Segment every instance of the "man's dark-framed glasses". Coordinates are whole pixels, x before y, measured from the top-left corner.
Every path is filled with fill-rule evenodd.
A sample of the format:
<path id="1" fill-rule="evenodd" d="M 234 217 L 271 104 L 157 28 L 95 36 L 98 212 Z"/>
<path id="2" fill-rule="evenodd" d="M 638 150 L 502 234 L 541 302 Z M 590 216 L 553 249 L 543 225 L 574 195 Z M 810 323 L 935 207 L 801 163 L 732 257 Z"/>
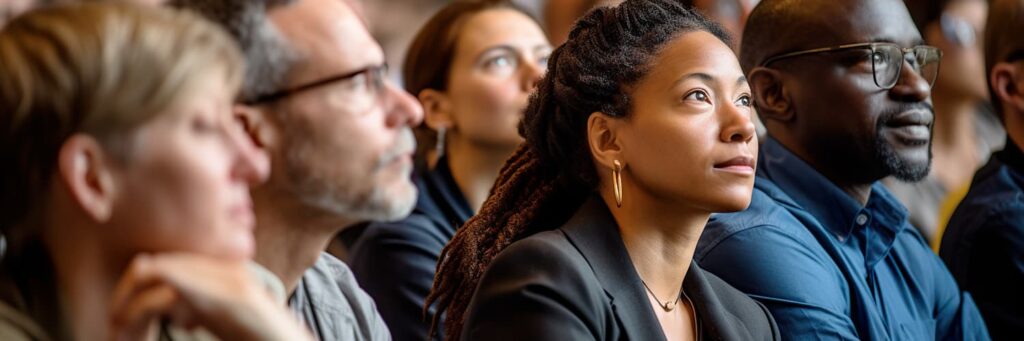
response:
<path id="1" fill-rule="evenodd" d="M 387 64 L 367 67 L 355 71 L 310 82 L 305 84 L 282 90 L 269 94 L 260 96 L 253 100 L 246 102 L 251 105 L 273 102 L 302 92 L 332 84 L 339 83 L 346 83 L 345 89 L 349 92 L 346 97 L 353 96 L 357 97 L 361 95 L 359 92 L 364 92 L 375 98 L 379 96 L 382 92 L 388 68 Z"/>
<path id="2" fill-rule="evenodd" d="M 909 48 L 905 48 L 893 43 L 876 42 L 878 43 L 859 43 L 812 49 L 787 53 L 771 57 L 764 61 L 761 66 L 766 67 L 770 64 L 785 59 L 821 53 L 829 53 L 850 50 L 861 49 L 870 51 L 874 81 L 877 86 L 886 90 L 893 88 L 898 81 L 905 61 L 912 67 L 915 72 L 928 82 L 930 88 L 933 85 L 937 77 L 942 54 L 941 50 L 932 46 L 920 45 Z"/>

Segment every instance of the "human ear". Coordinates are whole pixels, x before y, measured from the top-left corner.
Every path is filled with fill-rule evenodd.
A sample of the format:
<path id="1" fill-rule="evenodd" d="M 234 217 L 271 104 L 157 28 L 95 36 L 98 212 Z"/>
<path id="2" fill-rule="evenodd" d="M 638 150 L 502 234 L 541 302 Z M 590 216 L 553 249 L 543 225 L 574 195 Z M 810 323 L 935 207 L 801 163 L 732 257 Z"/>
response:
<path id="1" fill-rule="evenodd" d="M 591 113 L 587 123 L 588 129 L 587 137 L 590 150 L 596 163 L 601 166 L 609 168 L 613 168 L 617 159 L 624 168 L 626 161 L 623 152 L 620 130 L 623 125 L 622 121 L 600 112 Z"/>
<path id="2" fill-rule="evenodd" d="M 454 126 L 454 119 L 451 110 L 451 102 L 447 94 L 433 89 L 424 89 L 416 96 L 422 105 L 424 110 L 424 121 L 427 126 L 436 131 L 449 130 Z"/>
<path id="3" fill-rule="evenodd" d="M 773 120 L 786 122 L 791 121 L 795 118 L 795 114 L 792 109 L 792 104 L 789 92 L 781 80 L 782 76 L 779 71 L 772 69 L 760 67 L 756 67 L 749 75 L 749 81 L 752 89 L 754 102 L 759 115 L 765 122 Z"/>
<path id="4" fill-rule="evenodd" d="M 241 104 L 236 104 L 232 106 L 232 113 L 235 120 L 239 122 L 248 137 L 256 148 L 264 151 L 277 145 L 278 137 L 278 128 L 274 121 L 268 118 L 272 113 L 268 112 L 266 108 L 252 106 Z"/>
<path id="5" fill-rule="evenodd" d="M 992 101 L 1000 101 L 1005 110 L 1009 109 L 1018 112 L 1024 112 L 1024 95 L 1020 86 L 1019 87 L 1022 76 L 1018 67 L 1011 63 L 998 63 L 993 68 L 990 74 L 990 81 L 995 97 Z"/>
<path id="6" fill-rule="evenodd" d="M 108 221 L 111 215 L 116 196 L 116 189 L 111 161 L 104 151 L 101 145 L 93 137 L 83 134 L 74 134 L 62 144 L 58 154 L 58 162 L 57 183 L 65 187 L 71 199 L 93 220 L 100 223 Z"/>

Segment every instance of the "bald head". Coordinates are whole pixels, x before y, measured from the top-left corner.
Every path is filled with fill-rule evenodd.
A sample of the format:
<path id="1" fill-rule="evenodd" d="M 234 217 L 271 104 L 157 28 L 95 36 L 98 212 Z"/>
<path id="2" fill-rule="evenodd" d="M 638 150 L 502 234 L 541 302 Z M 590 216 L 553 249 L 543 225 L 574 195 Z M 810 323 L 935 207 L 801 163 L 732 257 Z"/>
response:
<path id="1" fill-rule="evenodd" d="M 915 41 L 901 42 L 896 40 L 896 32 L 909 28 L 917 32 L 906 8 L 901 0 L 763 0 L 755 8 L 750 15 L 744 31 L 740 53 L 740 62 L 745 72 L 749 73 L 753 68 L 772 56 L 793 51 L 860 42 L 866 33 L 871 40 L 896 42 L 903 44 L 919 44 L 921 39 L 919 33 Z"/>

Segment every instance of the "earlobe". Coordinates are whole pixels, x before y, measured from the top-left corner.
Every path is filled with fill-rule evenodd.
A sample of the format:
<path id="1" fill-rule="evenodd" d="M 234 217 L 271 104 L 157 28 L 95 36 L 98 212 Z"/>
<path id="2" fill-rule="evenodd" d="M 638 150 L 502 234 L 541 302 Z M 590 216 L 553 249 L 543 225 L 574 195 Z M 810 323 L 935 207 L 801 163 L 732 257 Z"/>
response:
<path id="1" fill-rule="evenodd" d="M 240 124 L 255 147 L 265 150 L 276 143 L 276 130 L 272 123 L 266 119 L 267 113 L 260 109 L 242 104 L 235 104 L 232 108 L 232 112 L 234 117 Z"/>
<path id="2" fill-rule="evenodd" d="M 449 130 L 454 126 L 454 120 L 451 114 L 451 104 L 446 94 L 433 89 L 424 89 L 416 96 L 423 107 L 424 111 L 424 122 L 427 126 L 436 131 Z"/>
<path id="3" fill-rule="evenodd" d="M 777 70 L 760 67 L 756 67 L 749 75 L 749 81 L 753 92 L 753 96 L 757 111 L 764 120 L 790 121 L 794 119 L 794 115 L 790 102 L 788 90 L 782 83 L 780 78 L 781 76 Z"/>
<path id="4" fill-rule="evenodd" d="M 609 116 L 599 112 L 595 112 L 588 118 L 588 128 L 587 137 L 589 146 L 596 162 L 606 167 L 610 168 L 614 166 L 615 159 L 624 164 L 622 142 L 618 133 L 618 128 L 621 126 L 620 121 Z"/>
<path id="5" fill-rule="evenodd" d="M 64 186 L 70 198 L 89 216 L 97 222 L 106 222 L 110 218 L 115 199 L 116 188 L 112 171 L 102 148 L 96 140 L 89 136 L 81 134 L 77 134 L 70 137 L 62 146 L 58 155 L 58 183 Z"/>

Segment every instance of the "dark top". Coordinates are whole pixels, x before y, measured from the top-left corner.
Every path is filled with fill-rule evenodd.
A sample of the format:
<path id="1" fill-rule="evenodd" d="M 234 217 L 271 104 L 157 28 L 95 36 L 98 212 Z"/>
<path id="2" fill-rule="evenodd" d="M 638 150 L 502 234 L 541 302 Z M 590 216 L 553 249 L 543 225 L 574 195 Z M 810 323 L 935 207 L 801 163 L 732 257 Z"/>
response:
<path id="1" fill-rule="evenodd" d="M 767 138 L 762 146 L 751 205 L 746 211 L 713 216 L 701 238 L 695 258 L 705 268 L 766 305 L 777 321 L 782 334 L 787 340 L 835 339 L 852 340 L 972 340 L 989 338 L 976 306 L 968 294 L 962 294 L 949 272 L 915 228 L 909 225 L 906 210 L 882 185 L 874 183 L 867 205 L 862 205 L 772 138 Z"/>
<path id="2" fill-rule="evenodd" d="M 536 234 L 512 244 L 498 255 L 483 276 L 466 314 L 467 320 L 462 335 L 463 340 L 665 340 L 664 335 L 639 276 L 631 262 L 614 220 L 605 204 L 597 197 L 585 203 L 566 224 L 557 229 Z M 705 340 L 780 340 L 778 330 L 766 308 L 713 275 L 704 271 L 694 261 L 690 266 L 682 286 L 683 291 L 691 300 L 698 316 L 700 337 Z"/>
<path id="3" fill-rule="evenodd" d="M 950 220 L 941 244 L 940 254 L 961 287 L 973 295 L 994 339 L 1001 340 L 1020 339 L 1024 333 L 1024 155 L 1014 143 L 1008 140 L 1005 149 L 994 154 L 987 165 L 977 172 L 967 195 L 958 207 Z"/>
<path id="4" fill-rule="evenodd" d="M 452 177 L 446 158 L 440 158 L 434 170 L 418 175 L 416 181 L 419 191 L 417 204 L 410 216 L 400 221 L 370 223 L 351 249 L 349 263 L 361 287 L 375 299 L 377 307 L 395 340 L 426 340 L 430 325 L 435 309 L 431 308 L 427 321 L 423 319 L 423 306 L 432 284 L 438 259 L 443 247 L 453 236 L 457 229 L 473 214 L 466 200 Z M 437 336 L 444 335 L 440 327 Z"/>

